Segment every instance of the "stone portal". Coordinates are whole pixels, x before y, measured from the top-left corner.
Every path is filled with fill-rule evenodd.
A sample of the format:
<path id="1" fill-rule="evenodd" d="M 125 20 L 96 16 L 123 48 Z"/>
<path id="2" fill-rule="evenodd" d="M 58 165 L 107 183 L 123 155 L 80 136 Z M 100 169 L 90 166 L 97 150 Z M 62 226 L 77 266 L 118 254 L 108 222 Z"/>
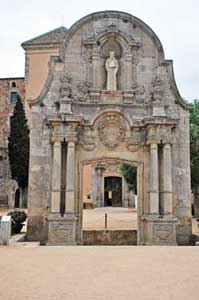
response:
<path id="1" fill-rule="evenodd" d="M 137 167 L 137 243 L 143 245 L 188 245 L 191 241 L 190 161 L 189 156 L 189 107 L 182 99 L 177 89 L 170 60 L 165 60 L 163 48 L 158 38 L 147 25 L 135 17 L 123 12 L 107 11 L 89 15 L 76 22 L 63 37 L 60 46 L 59 56 L 51 58 L 49 66 L 49 76 L 39 97 L 28 101 L 32 107 L 32 117 L 28 209 L 28 240 L 39 240 L 43 243 L 63 245 L 74 245 L 82 242 L 83 180 L 83 167 L 91 164 L 92 172 L 92 188 L 91 195 L 95 207 L 100 207 L 114 199 L 114 205 L 121 203 L 121 196 L 113 199 L 116 190 L 115 183 L 121 181 L 121 178 L 109 187 L 110 179 L 106 181 L 106 177 L 120 177 L 113 169 L 124 163 Z M 128 198 L 122 180 L 122 204 L 127 208 Z M 112 171 L 106 174 L 106 169 L 112 167 Z M 104 177 L 106 182 L 104 192 Z"/>

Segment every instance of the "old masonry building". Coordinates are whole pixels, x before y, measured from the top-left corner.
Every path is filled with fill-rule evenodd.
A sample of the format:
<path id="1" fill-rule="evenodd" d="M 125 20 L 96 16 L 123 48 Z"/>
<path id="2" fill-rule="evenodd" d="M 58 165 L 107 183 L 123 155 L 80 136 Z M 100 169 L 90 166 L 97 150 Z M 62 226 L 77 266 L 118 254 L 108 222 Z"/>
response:
<path id="1" fill-rule="evenodd" d="M 27 236 L 29 240 L 39 240 L 50 245 L 73 245 L 82 243 L 83 179 L 83 170 L 86 165 L 92 165 L 95 179 L 92 184 L 94 186 L 96 205 L 101 205 L 103 198 L 101 187 L 104 166 L 117 165 L 124 163 L 134 166 L 137 170 L 137 245 L 189 245 L 191 238 L 189 132 L 189 109 L 179 94 L 174 78 L 172 61 L 165 59 L 162 45 L 155 33 L 142 21 L 127 13 L 112 11 L 105 11 L 91 14 L 80 19 L 68 30 L 61 28 L 21 44 L 26 51 L 26 97 L 31 108 L 32 125 L 30 139 L 30 159 L 28 201 L 28 231 Z"/>

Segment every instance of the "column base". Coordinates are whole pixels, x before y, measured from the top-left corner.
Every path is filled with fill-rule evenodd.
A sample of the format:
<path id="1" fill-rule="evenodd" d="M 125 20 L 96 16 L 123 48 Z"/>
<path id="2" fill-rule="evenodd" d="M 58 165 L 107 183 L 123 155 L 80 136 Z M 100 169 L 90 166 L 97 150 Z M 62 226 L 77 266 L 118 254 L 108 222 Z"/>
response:
<path id="1" fill-rule="evenodd" d="M 176 240 L 176 229 L 177 219 L 175 216 L 171 215 L 157 215 L 147 214 L 142 217 L 142 221 L 144 225 L 144 245 L 169 245 L 173 246 L 177 245 Z"/>
<path id="2" fill-rule="evenodd" d="M 55 213 L 51 213 L 48 217 L 48 240 L 47 245 L 55 245 L 59 246 L 72 245 L 77 245 L 76 234 L 77 217 L 76 214 L 64 214 L 63 217 L 59 214 Z"/>

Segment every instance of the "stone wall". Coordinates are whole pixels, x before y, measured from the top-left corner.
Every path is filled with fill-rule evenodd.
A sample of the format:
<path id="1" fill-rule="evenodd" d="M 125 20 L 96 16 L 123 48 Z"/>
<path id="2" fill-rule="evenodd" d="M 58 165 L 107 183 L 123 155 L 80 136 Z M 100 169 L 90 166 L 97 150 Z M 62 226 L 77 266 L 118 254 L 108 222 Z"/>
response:
<path id="1" fill-rule="evenodd" d="M 14 208 L 15 202 L 15 193 L 18 187 L 18 186 L 15 180 L 0 180 L 0 207 Z"/>

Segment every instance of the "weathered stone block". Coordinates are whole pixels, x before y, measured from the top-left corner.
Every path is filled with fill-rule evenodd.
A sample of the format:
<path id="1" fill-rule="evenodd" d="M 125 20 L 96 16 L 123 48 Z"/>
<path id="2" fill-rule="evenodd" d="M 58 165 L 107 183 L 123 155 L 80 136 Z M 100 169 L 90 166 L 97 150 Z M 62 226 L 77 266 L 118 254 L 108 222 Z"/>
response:
<path id="1" fill-rule="evenodd" d="M 0 221 L 0 245 L 8 245 L 9 243 L 10 238 L 11 234 L 11 217 L 9 216 L 2 216 L 1 220 Z"/>

